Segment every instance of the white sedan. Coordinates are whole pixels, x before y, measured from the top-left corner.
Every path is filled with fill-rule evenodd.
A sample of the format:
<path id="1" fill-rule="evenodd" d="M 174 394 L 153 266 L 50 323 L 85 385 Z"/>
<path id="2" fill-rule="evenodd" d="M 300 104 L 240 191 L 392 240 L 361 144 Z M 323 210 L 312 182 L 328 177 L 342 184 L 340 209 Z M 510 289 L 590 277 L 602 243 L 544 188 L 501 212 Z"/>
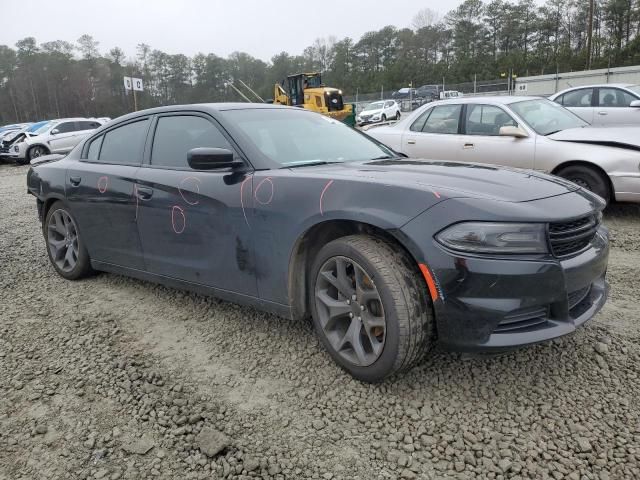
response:
<path id="1" fill-rule="evenodd" d="M 557 103 L 538 97 L 489 96 L 485 97 L 468 97 L 431 103 L 421 107 L 394 125 L 370 126 L 366 133 L 397 151 L 411 157 L 502 165 L 551 173 L 570 180 L 610 201 L 640 202 L 640 127 L 595 128 Z"/>
<path id="2" fill-rule="evenodd" d="M 593 126 L 640 125 L 640 86 L 629 84 L 603 84 L 571 88 L 561 91 L 548 98 L 562 105 L 578 115 Z"/>

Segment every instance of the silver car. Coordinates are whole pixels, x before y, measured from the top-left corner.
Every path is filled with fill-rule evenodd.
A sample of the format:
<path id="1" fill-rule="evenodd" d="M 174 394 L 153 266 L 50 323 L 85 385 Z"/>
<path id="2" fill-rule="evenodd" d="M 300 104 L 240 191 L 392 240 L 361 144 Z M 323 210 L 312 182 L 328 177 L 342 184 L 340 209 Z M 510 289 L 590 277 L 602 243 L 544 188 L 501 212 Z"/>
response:
<path id="1" fill-rule="evenodd" d="M 604 84 L 570 88 L 559 92 L 548 98 L 562 105 L 578 115 L 593 126 L 634 125 L 640 126 L 640 85 L 621 84 Z"/>
<path id="2" fill-rule="evenodd" d="M 483 97 L 468 97 L 435 102 L 425 105 L 394 125 L 369 127 L 366 133 L 397 151 L 410 157 L 493 164 L 536 170 L 558 175 L 598 194 L 608 201 L 640 202 L 640 127 L 595 128 L 559 104 L 540 97 L 487 96 Z"/>
<path id="3" fill-rule="evenodd" d="M 11 158 L 15 159 L 16 163 L 27 163 L 33 159 L 43 155 L 54 153 L 67 153 L 73 149 L 78 143 L 89 135 L 92 131 L 101 126 L 104 122 L 98 119 L 80 118 L 65 118 L 51 121 L 32 133 L 20 143 L 13 145 L 7 155 Z"/>

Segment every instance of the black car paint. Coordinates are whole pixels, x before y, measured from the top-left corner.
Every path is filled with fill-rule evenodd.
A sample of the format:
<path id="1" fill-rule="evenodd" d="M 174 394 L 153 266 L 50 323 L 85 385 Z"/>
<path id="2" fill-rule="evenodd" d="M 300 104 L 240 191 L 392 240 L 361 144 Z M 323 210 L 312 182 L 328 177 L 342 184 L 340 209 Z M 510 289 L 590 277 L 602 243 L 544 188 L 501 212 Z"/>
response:
<path id="1" fill-rule="evenodd" d="M 437 284 L 438 295 L 434 302 L 439 342 L 463 350 L 501 348 L 545 340 L 567 333 L 599 311 L 606 298 L 605 274 L 608 251 L 605 229 L 601 228 L 588 249 L 567 259 L 558 259 L 549 254 L 533 256 L 477 256 L 448 251 L 434 240 L 435 233 L 459 221 L 522 221 L 547 222 L 580 217 L 604 209 L 604 201 L 564 180 L 541 174 L 482 165 L 400 159 L 358 162 L 284 169 L 260 153 L 224 115 L 225 110 L 247 108 L 287 108 L 244 104 L 207 104 L 161 108 L 129 115 L 100 128 L 65 157 L 43 158 L 32 165 L 27 178 L 29 191 L 38 198 L 39 207 L 56 198 L 66 202 L 77 220 L 95 269 L 124 274 L 247 304 L 290 318 L 308 314 L 298 296 L 307 282 L 295 260 L 299 246 L 314 241 L 313 233 L 336 222 L 370 226 L 393 238 L 409 252 L 416 264 L 427 264 Z M 207 171 L 156 168 L 149 165 L 151 127 L 140 166 L 107 165 L 79 159 L 89 141 L 109 129 L 142 115 L 152 116 L 169 112 L 195 112 L 208 116 L 224 130 L 238 157 L 246 162 L 244 168 Z M 543 304 L 552 306 L 547 329 L 498 335 L 491 332 L 508 312 Z M 570 316 L 567 306 L 568 293 L 593 283 L 591 308 L 577 319 Z"/>

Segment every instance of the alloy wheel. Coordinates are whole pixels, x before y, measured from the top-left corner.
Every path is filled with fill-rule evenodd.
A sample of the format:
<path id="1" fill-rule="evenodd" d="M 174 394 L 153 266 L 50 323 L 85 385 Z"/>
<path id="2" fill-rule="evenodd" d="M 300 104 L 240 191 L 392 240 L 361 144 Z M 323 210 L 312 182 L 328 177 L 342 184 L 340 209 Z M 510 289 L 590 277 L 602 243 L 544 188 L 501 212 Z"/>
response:
<path id="1" fill-rule="evenodd" d="M 47 242 L 51 257 L 58 268 L 64 272 L 69 272 L 74 269 L 78 261 L 79 248 L 78 247 L 78 233 L 76 225 L 69 213 L 64 210 L 58 209 L 50 216 L 47 228 Z"/>
<path id="2" fill-rule="evenodd" d="M 43 147 L 35 147 L 31 150 L 30 154 L 30 158 L 33 159 L 37 158 L 45 154 Z"/>
<path id="3" fill-rule="evenodd" d="M 373 281 L 365 269 L 353 260 L 342 256 L 337 256 L 329 259 L 323 264 L 318 274 L 315 287 L 315 298 L 319 321 L 323 332 L 335 352 L 354 365 L 364 367 L 373 364 L 382 354 L 386 336 L 386 320 L 380 295 Z"/>

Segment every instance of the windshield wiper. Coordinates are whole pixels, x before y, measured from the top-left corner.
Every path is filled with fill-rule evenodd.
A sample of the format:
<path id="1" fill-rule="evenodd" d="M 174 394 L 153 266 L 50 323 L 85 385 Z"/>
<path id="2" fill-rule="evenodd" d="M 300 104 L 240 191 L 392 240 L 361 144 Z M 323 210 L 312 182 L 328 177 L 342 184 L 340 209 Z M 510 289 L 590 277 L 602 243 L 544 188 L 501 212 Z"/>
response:
<path id="1" fill-rule="evenodd" d="M 370 161 L 381 160 L 396 158 L 398 158 L 393 156 L 387 155 L 383 155 L 381 156 L 380 156 L 370 159 Z"/>
<path id="2" fill-rule="evenodd" d="M 544 135 L 544 136 L 548 136 L 562 131 L 562 129 L 557 129 L 559 130 L 556 130 L 549 132 L 545 134 Z"/>

